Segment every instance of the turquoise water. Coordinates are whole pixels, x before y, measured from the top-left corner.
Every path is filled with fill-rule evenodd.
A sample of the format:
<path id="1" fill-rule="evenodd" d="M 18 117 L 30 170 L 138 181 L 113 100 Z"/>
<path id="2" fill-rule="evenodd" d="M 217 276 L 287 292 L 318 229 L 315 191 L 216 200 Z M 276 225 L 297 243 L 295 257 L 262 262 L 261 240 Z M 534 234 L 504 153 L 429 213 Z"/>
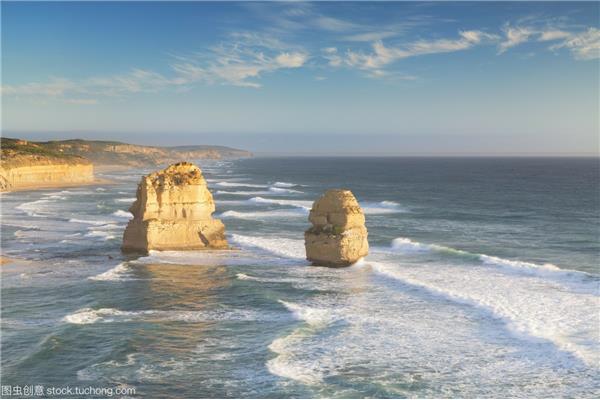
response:
<path id="1" fill-rule="evenodd" d="M 199 161 L 218 205 L 216 215 L 225 221 L 229 240 L 236 251 L 186 252 L 154 252 L 142 258 L 124 257 L 118 248 L 139 177 L 149 171 L 133 170 L 103 175 L 115 184 L 2 194 L 2 254 L 25 260 L 2 267 L 2 385 L 32 385 L 132 389 L 140 397 L 599 397 L 600 176 L 598 159 L 256 158 L 226 161 Z M 365 210 L 371 248 L 368 258 L 346 269 L 311 268 L 304 260 L 303 235 L 310 205 L 326 188 L 351 188 Z"/>

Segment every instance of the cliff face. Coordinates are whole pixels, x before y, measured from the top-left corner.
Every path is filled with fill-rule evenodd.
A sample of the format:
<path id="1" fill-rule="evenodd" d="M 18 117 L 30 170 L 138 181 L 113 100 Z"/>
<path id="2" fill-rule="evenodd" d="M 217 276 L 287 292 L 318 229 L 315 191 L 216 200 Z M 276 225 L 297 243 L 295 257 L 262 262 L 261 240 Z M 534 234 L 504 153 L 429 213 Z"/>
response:
<path id="1" fill-rule="evenodd" d="M 122 249 L 128 251 L 168 250 L 217 249 L 227 248 L 223 223 L 211 216 L 215 209 L 214 201 L 199 168 L 191 163 L 184 162 L 172 165 L 165 169 L 143 177 L 137 189 L 136 199 L 129 211 L 135 216 L 128 224 L 124 233 Z"/>
<path id="2" fill-rule="evenodd" d="M 88 183 L 94 181 L 93 164 L 79 164 L 49 163 L 49 164 L 7 168 L 0 167 L 0 190 L 4 191 L 8 190 L 31 187 L 42 187 L 46 185 Z"/>
<path id="3" fill-rule="evenodd" d="M 3 140 L 2 157 L 0 163 L 0 191 L 12 190 L 23 188 L 33 188 L 66 184 L 88 183 L 94 181 L 94 174 L 93 165 L 87 160 L 80 157 L 60 154 L 52 152 L 25 141 L 17 141 L 4 147 L 5 142 Z"/>
<path id="4" fill-rule="evenodd" d="M 309 215 L 309 220 L 313 225 L 305 233 L 305 244 L 307 259 L 316 265 L 335 267 L 342 267 L 350 265 L 368 254 L 369 247 L 367 239 L 368 234 L 365 224 L 364 214 L 352 192 L 348 190 L 334 189 L 328 191 L 314 203 Z"/>

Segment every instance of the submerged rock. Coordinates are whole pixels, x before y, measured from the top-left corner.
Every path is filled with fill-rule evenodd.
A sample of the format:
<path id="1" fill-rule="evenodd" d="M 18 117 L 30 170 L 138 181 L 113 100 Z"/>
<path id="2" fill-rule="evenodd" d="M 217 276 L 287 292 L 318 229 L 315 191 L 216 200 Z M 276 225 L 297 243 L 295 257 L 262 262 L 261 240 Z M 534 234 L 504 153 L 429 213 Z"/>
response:
<path id="1" fill-rule="evenodd" d="M 314 203 L 309 215 L 309 220 L 313 225 L 305 233 L 305 245 L 307 259 L 315 265 L 334 267 L 342 267 L 350 265 L 368 254 L 367 230 L 365 224 L 364 214 L 352 192 L 348 190 L 334 189 L 328 191 Z"/>
<path id="2" fill-rule="evenodd" d="M 224 233 L 225 227 L 220 220 L 211 218 L 215 208 L 213 198 L 199 168 L 192 163 L 181 162 L 143 177 L 137 189 L 136 200 L 129 210 L 135 216 L 128 224 L 124 232 L 122 248 L 125 251 L 172 250 L 219 249 L 228 248 Z"/>

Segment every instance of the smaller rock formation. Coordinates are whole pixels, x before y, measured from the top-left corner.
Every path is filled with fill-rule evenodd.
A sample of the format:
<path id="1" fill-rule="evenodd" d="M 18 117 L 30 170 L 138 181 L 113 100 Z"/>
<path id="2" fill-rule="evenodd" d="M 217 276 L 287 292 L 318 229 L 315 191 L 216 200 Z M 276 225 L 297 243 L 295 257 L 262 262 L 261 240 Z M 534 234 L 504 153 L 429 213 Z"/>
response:
<path id="1" fill-rule="evenodd" d="M 135 216 L 128 224 L 124 232 L 122 250 L 127 251 L 217 249 L 228 248 L 224 233 L 225 227 L 221 221 L 211 216 L 215 209 L 213 198 L 199 168 L 192 163 L 181 162 L 143 177 L 137 189 L 136 200 L 129 210 Z"/>
<path id="2" fill-rule="evenodd" d="M 307 259 L 315 265 L 334 267 L 344 267 L 352 264 L 368 254 L 367 230 L 365 224 L 364 214 L 352 192 L 348 190 L 334 189 L 328 191 L 314 203 L 309 215 L 309 220 L 313 225 L 305 233 L 305 244 Z"/>

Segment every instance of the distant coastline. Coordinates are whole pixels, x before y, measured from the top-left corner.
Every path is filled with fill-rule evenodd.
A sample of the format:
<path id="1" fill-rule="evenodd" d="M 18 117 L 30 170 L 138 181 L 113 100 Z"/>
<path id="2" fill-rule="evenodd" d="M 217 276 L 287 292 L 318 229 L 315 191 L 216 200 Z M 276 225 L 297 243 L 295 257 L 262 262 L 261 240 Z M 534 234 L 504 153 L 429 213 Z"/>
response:
<path id="1" fill-rule="evenodd" d="M 9 138 L 1 138 L 2 158 L 0 165 L 0 191 L 32 190 L 44 188 L 64 187 L 105 183 L 110 181 L 95 179 L 94 170 L 121 170 L 129 168 L 152 167 L 174 162 L 191 159 L 211 159 L 251 157 L 253 153 L 243 150 L 220 146 L 211 146 L 201 145 L 195 146 L 161 147 L 135 145 L 119 142 L 80 140 L 81 139 L 41 142 L 31 142 L 26 140 Z"/>

